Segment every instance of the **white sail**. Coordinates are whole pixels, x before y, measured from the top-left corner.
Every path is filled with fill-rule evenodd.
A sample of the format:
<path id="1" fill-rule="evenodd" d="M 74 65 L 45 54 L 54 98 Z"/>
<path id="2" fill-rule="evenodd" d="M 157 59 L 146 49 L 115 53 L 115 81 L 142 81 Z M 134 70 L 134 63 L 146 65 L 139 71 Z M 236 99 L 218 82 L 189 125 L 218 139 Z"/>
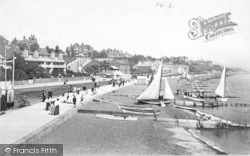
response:
<path id="1" fill-rule="evenodd" d="M 159 66 L 158 70 L 155 76 L 154 77 L 153 81 L 151 83 L 137 99 L 140 100 L 148 100 L 159 99 L 160 93 L 161 78 L 162 74 L 162 60 Z"/>
<path id="2" fill-rule="evenodd" d="M 163 98 L 164 99 L 174 99 L 174 96 L 168 82 L 166 78 L 165 80 L 165 92 Z"/>
<path id="3" fill-rule="evenodd" d="M 216 94 L 222 97 L 225 97 L 225 86 L 226 72 L 226 67 L 223 68 L 225 69 L 223 69 L 220 82 L 215 92 Z"/>
<path id="4" fill-rule="evenodd" d="M 179 78 L 184 79 L 190 80 L 191 78 L 191 77 L 188 73 L 188 68 L 186 69 L 185 70 L 183 74 L 183 75 Z"/>
<path id="5" fill-rule="evenodd" d="M 189 79 L 187 80 L 191 79 L 191 77 L 188 72 L 189 69 L 187 69 L 186 74 L 186 79 Z"/>
<path id="6" fill-rule="evenodd" d="M 185 78 L 187 73 L 186 74 L 186 70 L 184 70 L 184 72 L 182 76 L 181 77 L 181 78 Z"/>

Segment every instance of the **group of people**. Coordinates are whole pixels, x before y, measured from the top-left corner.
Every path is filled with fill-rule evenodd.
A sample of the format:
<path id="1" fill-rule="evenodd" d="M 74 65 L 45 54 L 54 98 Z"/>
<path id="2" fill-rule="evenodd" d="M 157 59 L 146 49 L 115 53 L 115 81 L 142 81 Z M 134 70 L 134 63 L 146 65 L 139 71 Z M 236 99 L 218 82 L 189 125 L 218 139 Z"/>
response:
<path id="1" fill-rule="evenodd" d="M 189 96 L 197 98 L 205 98 L 204 92 L 203 91 L 198 93 L 191 93 L 187 91 L 185 91 L 184 94 L 185 96 Z M 178 95 L 178 94 L 177 93 L 177 95 Z"/>
<path id="2" fill-rule="evenodd" d="M 117 79 L 119 80 L 112 79 L 111 81 L 113 85 L 114 88 L 116 84 L 116 81 L 119 87 L 122 85 L 124 86 L 125 82 L 125 79 Z"/>
<path id="3" fill-rule="evenodd" d="M 59 113 L 60 104 L 64 103 L 68 103 L 73 104 L 74 109 L 75 108 L 77 103 L 83 102 L 85 94 L 86 95 L 88 95 L 88 91 L 85 85 L 82 88 L 78 87 L 73 87 L 71 86 L 69 91 L 63 93 L 61 97 L 56 99 L 53 99 L 53 92 L 49 89 L 50 90 L 46 93 L 43 89 L 42 96 L 42 101 L 45 102 L 46 105 L 45 110 L 50 111 L 50 114 L 54 115 L 58 115 Z M 95 81 L 92 88 L 91 87 L 92 95 L 95 95 L 97 92 L 98 87 L 99 89 L 99 85 L 96 84 L 96 83 Z"/>
<path id="4" fill-rule="evenodd" d="M 49 90 L 46 94 L 45 90 L 42 91 L 42 102 L 45 102 L 46 99 L 52 99 L 53 93 L 50 88 Z"/>

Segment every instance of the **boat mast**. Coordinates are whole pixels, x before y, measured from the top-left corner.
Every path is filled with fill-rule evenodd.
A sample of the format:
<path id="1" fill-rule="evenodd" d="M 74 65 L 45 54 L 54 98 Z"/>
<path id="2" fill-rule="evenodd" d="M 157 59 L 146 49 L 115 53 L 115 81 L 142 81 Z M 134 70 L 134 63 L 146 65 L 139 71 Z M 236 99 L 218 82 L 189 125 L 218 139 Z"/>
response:
<path id="1" fill-rule="evenodd" d="M 162 66 L 161 69 L 160 82 L 159 93 L 159 97 L 160 99 L 160 94 L 162 81 Z M 162 57 L 159 67 L 159 69 L 161 64 L 163 67 L 163 59 Z"/>

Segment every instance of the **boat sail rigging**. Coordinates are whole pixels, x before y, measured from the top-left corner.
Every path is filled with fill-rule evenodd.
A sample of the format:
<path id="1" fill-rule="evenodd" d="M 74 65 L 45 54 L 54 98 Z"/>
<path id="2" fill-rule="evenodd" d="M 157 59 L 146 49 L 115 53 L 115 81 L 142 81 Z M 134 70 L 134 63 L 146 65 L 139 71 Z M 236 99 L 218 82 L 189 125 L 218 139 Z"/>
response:
<path id="1" fill-rule="evenodd" d="M 227 101 L 228 98 L 225 98 L 225 93 L 226 79 L 226 67 L 224 66 L 221 77 L 220 82 L 215 92 L 215 93 L 221 97 L 222 98 L 218 98 L 218 101 Z"/>
<path id="2" fill-rule="evenodd" d="M 180 79 L 184 79 L 189 80 L 191 79 L 191 77 L 188 72 L 189 70 L 189 68 L 185 69 L 185 70 L 183 74 L 180 78 Z"/>
<path id="3" fill-rule="evenodd" d="M 164 99 L 160 99 L 160 91 L 161 85 L 162 71 L 162 67 L 163 61 L 161 61 L 161 62 L 157 71 L 157 72 L 149 86 L 145 89 L 143 93 L 140 94 L 138 98 L 137 97 L 138 102 L 142 103 L 153 104 L 161 104 L 161 106 L 164 102 L 164 104 L 168 103 L 169 104 L 171 99 L 174 99 L 174 96 L 168 83 L 166 79 L 165 82 L 165 92 L 163 98 Z"/>
<path id="4" fill-rule="evenodd" d="M 174 99 L 174 96 L 172 91 L 170 87 L 168 81 L 167 83 L 167 79 L 165 79 L 165 92 L 163 98 L 164 99 Z"/>
<path id="5" fill-rule="evenodd" d="M 217 98 L 217 100 L 222 102 L 226 102 L 228 99 L 229 98 L 225 97 L 225 93 L 226 79 L 226 67 L 224 67 L 222 73 L 221 77 L 220 82 L 216 90 L 215 89 L 215 94 L 219 95 L 222 98 Z M 193 101 L 205 102 L 205 100 L 200 98 L 187 96 L 184 96 L 184 98 L 189 99 Z"/>

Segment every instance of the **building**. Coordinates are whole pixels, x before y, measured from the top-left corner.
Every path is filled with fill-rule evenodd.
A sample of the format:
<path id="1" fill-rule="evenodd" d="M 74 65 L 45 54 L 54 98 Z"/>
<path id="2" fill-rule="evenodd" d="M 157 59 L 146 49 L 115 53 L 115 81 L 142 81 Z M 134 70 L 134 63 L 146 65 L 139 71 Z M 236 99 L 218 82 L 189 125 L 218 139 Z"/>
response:
<path id="1" fill-rule="evenodd" d="M 16 52 L 21 54 L 27 62 L 38 62 L 40 66 L 44 68 L 50 73 L 55 69 L 62 70 L 65 74 L 66 72 L 66 63 L 63 59 L 64 52 L 60 51 L 56 51 L 52 49 L 49 51 L 45 48 L 40 48 L 38 43 L 37 42 L 37 37 L 36 39 L 35 35 L 31 35 L 27 40 L 25 36 L 24 35 L 23 40 L 17 40 L 16 38 L 10 43 L 16 48 Z"/>
<path id="2" fill-rule="evenodd" d="M 113 59 L 115 60 L 108 61 L 109 66 L 114 66 L 120 69 L 120 71 L 124 74 L 130 74 L 130 65 L 127 59 L 117 60 L 119 59 Z"/>
<path id="3" fill-rule="evenodd" d="M 25 61 L 30 62 L 38 62 L 41 67 L 45 68 L 47 72 L 52 73 L 53 70 L 56 69 L 62 70 L 65 74 L 66 72 L 66 63 L 63 59 L 63 53 L 57 53 L 53 50 L 50 52 L 46 51 L 48 50 L 44 48 L 40 48 L 38 49 L 37 49 L 33 52 L 27 50 L 29 49 L 24 49 L 26 50 L 22 51 L 22 56 L 24 57 Z"/>
<path id="4" fill-rule="evenodd" d="M 8 60 L 12 59 L 15 53 L 15 51 L 18 51 L 18 49 L 16 49 L 16 47 L 12 45 L 8 45 L 9 43 L 9 41 L 2 36 L 0 34 L 0 67 L 5 67 L 4 62 L 5 59 Z M 6 58 L 5 55 L 5 51 L 6 53 Z"/>
<path id="5" fill-rule="evenodd" d="M 154 63 L 150 61 L 146 61 L 142 62 L 137 62 L 139 63 L 132 68 L 137 69 L 137 71 L 138 71 L 143 74 L 151 74 L 153 71 L 155 67 Z"/>
<path id="6" fill-rule="evenodd" d="M 123 52 L 122 50 L 110 49 L 106 49 L 105 51 L 105 49 L 101 52 L 105 52 L 108 58 L 114 58 L 112 59 L 117 58 L 126 58 L 133 57 L 127 52 Z"/>
<path id="7" fill-rule="evenodd" d="M 92 57 L 93 55 L 93 47 L 92 47 L 88 45 L 84 45 L 83 43 L 81 44 L 75 43 L 74 45 L 70 45 L 70 46 L 66 48 L 66 52 L 68 56 L 73 57 Z"/>

